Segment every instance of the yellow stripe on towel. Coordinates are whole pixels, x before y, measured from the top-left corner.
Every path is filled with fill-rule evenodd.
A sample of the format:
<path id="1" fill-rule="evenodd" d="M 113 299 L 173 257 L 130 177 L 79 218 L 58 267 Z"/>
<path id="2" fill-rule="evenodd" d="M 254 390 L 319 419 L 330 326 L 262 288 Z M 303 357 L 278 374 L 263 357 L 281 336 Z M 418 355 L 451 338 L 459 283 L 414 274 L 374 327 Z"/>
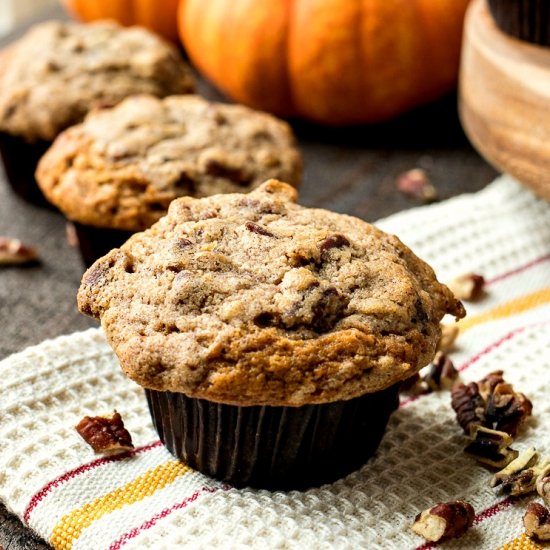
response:
<path id="1" fill-rule="evenodd" d="M 127 484 L 104 495 L 65 515 L 53 529 L 50 542 L 55 549 L 69 550 L 73 547 L 74 541 L 78 539 L 84 530 L 101 517 L 125 506 L 132 504 L 152 495 L 157 491 L 173 483 L 177 478 L 194 471 L 189 467 L 177 460 L 171 460 L 151 469 Z"/>
<path id="2" fill-rule="evenodd" d="M 519 297 L 480 314 L 465 318 L 458 323 L 461 333 L 466 331 L 480 324 L 508 317 L 519 314 L 544 304 L 550 302 L 550 287 Z"/>
<path id="3" fill-rule="evenodd" d="M 537 543 L 531 539 L 524 533 L 520 536 L 516 538 L 502 546 L 497 549 L 499 550 L 543 550 L 545 547 Z"/>

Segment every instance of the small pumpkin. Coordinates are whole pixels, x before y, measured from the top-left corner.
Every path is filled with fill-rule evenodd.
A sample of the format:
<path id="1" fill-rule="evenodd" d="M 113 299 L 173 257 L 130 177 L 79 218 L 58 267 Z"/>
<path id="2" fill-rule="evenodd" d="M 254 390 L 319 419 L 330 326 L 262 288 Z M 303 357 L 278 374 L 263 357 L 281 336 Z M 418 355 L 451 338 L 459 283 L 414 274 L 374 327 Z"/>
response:
<path id="1" fill-rule="evenodd" d="M 197 67 L 223 91 L 237 101 L 284 116 L 299 116 L 330 125 L 342 125 L 383 121 L 412 108 L 435 99 L 450 91 L 456 85 L 463 20 L 469 0 L 181 0 L 178 12 L 180 36 L 191 59 Z"/>
<path id="2" fill-rule="evenodd" d="M 177 12 L 178 0 L 62 0 L 66 7 L 76 18 L 86 22 L 101 19 L 113 19 L 126 26 L 139 25 L 146 27 L 172 41 L 178 41 L 177 22 Z"/>

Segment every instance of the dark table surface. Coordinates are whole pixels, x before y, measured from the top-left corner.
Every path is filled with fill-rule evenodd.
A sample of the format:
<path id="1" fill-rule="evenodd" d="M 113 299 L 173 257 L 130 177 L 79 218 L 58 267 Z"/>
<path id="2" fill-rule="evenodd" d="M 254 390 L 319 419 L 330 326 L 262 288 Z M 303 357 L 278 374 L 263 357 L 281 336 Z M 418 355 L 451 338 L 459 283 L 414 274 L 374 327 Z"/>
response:
<path id="1" fill-rule="evenodd" d="M 326 208 L 354 215 L 370 221 L 416 206 L 417 202 L 396 191 L 396 179 L 399 174 L 413 168 L 424 168 L 436 187 L 440 198 L 444 199 L 460 193 L 478 191 L 493 179 L 496 173 L 469 145 L 460 127 L 456 110 L 456 96 L 452 95 L 434 104 L 382 125 L 349 129 L 327 129 L 301 122 L 293 122 L 305 163 L 304 181 L 301 190 L 301 202 L 306 205 Z M 58 213 L 26 204 L 11 194 L 0 171 L 0 235 L 16 237 L 39 248 L 41 263 L 27 268 L 18 267 L 0 268 L 0 359 L 45 339 L 87 328 L 96 324 L 76 311 L 75 296 L 83 270 L 78 251 L 69 245 L 66 238 L 65 219 Z M 50 548 L 38 539 L 0 504 L 0 549 L 13 550 Z M 199 92 L 211 99 L 221 99 L 214 89 L 200 80 Z M 1 48 L 19 35 L 25 29 L 20 29 L 0 42 Z M 52 18 L 65 17 L 59 8 L 47 15 Z"/>

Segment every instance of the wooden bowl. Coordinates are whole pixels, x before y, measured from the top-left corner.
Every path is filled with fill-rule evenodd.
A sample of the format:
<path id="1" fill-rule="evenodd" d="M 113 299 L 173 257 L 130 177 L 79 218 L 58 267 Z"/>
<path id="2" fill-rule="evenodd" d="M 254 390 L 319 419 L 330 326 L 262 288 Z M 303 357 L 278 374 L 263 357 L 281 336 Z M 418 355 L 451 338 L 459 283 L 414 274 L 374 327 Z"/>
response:
<path id="1" fill-rule="evenodd" d="M 491 17 L 486 0 L 473 0 L 466 15 L 459 82 L 459 110 L 461 122 L 468 137 L 478 152 L 499 170 L 510 174 L 546 200 L 550 200 L 550 49 L 518 40 L 500 31 Z"/>

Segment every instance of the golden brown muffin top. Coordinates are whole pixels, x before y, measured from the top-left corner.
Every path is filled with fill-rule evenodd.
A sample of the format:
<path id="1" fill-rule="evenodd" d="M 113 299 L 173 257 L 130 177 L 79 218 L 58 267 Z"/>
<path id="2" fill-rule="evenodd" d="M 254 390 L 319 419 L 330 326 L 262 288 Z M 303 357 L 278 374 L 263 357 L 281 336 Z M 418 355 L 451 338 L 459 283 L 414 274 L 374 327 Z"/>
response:
<path id="1" fill-rule="evenodd" d="M 126 375 L 146 388 L 183 393 L 210 401 L 242 405 L 298 405 L 343 400 L 383 389 L 412 375 L 432 359 L 440 334 L 439 322 L 446 312 L 461 318 L 465 311 L 448 288 L 438 282 L 432 269 L 395 238 L 354 217 L 296 205 L 297 192 L 290 186 L 272 179 L 247 195 L 229 194 L 200 199 L 182 198 L 173 202 L 166 217 L 96 262 L 84 275 L 77 299 L 81 311 L 99 319 Z"/>
<path id="2" fill-rule="evenodd" d="M 82 124 L 72 127 L 59 136 L 39 164 L 37 179 L 46 197 L 71 219 L 83 224 L 134 231 L 146 229 L 165 214 L 171 201 L 182 196 L 202 197 L 220 193 L 247 192 L 269 178 L 281 178 L 297 185 L 301 180 L 302 161 L 289 125 L 273 117 L 241 106 L 212 103 L 192 94 L 161 99 L 151 96 L 132 96 L 111 109 L 103 109 L 90 113 Z"/>
<path id="3" fill-rule="evenodd" d="M 125 28 L 113 22 L 100 22 L 84 24 L 69 22 L 50 21 L 35 26 L 19 40 L 2 53 L 0 77 L 0 131 L 24 138 L 28 143 L 40 140 L 51 141 L 64 129 L 81 121 L 93 107 L 114 105 L 127 96 L 138 93 L 146 93 L 161 97 L 192 92 L 194 84 L 190 69 L 173 46 L 154 34 L 140 27 Z"/>

